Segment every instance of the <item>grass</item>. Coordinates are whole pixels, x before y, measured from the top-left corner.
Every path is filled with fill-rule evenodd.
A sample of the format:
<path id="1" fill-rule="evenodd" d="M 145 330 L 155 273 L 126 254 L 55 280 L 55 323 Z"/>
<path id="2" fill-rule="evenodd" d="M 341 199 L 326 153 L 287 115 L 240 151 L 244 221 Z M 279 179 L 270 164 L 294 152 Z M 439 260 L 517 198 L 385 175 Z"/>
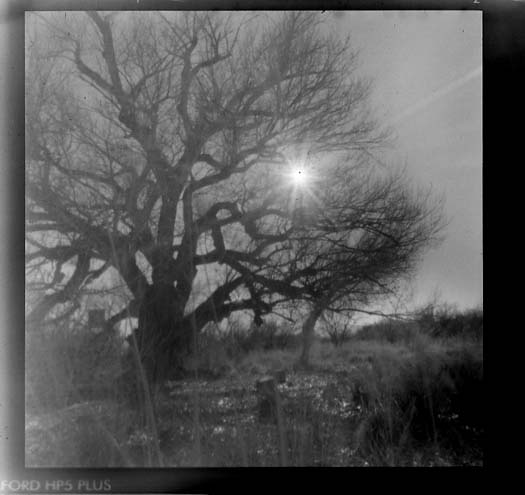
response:
<path id="1" fill-rule="evenodd" d="M 404 329 L 385 338 L 378 337 L 378 330 L 355 336 L 337 347 L 321 339 L 314 342 L 310 369 L 295 368 L 300 349 L 289 337 L 284 348 L 265 345 L 263 340 L 246 349 L 231 341 L 207 337 L 198 358 L 187 362 L 187 376 L 163 385 L 156 394 L 155 415 L 163 466 L 276 466 L 284 463 L 293 466 L 399 466 L 483 465 L 483 339 Z M 101 363 L 84 356 L 82 373 L 74 371 L 74 361 L 57 358 L 68 349 L 56 337 L 27 348 L 35 359 L 28 361 L 28 400 L 26 427 L 26 462 L 28 466 L 139 466 L 156 465 L 155 444 L 139 394 L 124 390 L 116 368 L 106 368 L 103 384 L 96 381 L 91 390 L 79 386 Z M 261 377 L 279 371 L 286 371 L 287 382 L 277 385 L 282 404 L 282 422 L 279 429 L 275 421 L 261 419 L 255 383 Z M 114 351 L 116 342 L 106 342 Z M 469 335 L 477 333 L 470 326 Z"/>

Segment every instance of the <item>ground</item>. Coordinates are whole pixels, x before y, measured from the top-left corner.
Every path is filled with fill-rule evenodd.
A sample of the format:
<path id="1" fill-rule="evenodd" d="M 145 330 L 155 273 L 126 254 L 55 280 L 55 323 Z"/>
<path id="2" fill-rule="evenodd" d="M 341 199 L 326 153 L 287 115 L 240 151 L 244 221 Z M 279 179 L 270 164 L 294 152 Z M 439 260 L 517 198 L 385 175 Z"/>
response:
<path id="1" fill-rule="evenodd" d="M 391 465 L 396 466 L 483 465 L 483 427 L 471 405 L 480 403 L 482 372 L 482 344 L 456 342 L 432 342 L 422 346 L 368 342 L 348 343 L 336 349 L 328 343 L 316 345 L 310 370 L 294 368 L 298 349 L 254 352 L 232 362 L 223 376 L 202 378 L 197 371 L 183 379 L 166 382 L 158 392 L 155 407 L 155 424 L 162 465 L 171 467 L 280 466 L 358 466 Z M 26 424 L 26 465 L 31 466 L 132 466 L 157 465 L 155 432 L 144 420 L 143 410 L 134 411 L 108 398 L 88 401 L 44 414 L 28 413 Z M 286 381 L 277 385 L 282 404 L 282 424 L 280 428 L 274 416 L 261 417 L 260 395 L 256 391 L 256 381 L 277 371 L 285 371 Z"/>

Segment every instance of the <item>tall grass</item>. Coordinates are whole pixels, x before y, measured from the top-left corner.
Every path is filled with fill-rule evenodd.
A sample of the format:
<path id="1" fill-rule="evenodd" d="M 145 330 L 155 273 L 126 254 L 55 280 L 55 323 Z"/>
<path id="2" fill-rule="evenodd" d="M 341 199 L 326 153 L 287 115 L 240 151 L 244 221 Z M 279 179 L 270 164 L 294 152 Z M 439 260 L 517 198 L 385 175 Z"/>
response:
<path id="1" fill-rule="evenodd" d="M 481 450 L 483 422 L 483 360 L 480 348 L 466 345 L 449 353 L 444 347 L 415 348 L 410 359 L 396 359 L 392 353 L 389 360 L 386 354 L 374 358 L 370 367 L 358 369 L 352 377 L 355 401 L 363 408 L 356 423 L 355 440 L 359 453 L 373 460 L 374 464 L 397 465 L 400 459 L 425 446 L 439 450 L 443 449 L 455 452 L 464 452 L 466 444 Z"/>
<path id="2" fill-rule="evenodd" d="M 42 410 L 66 407 L 76 402 L 103 398 L 111 394 L 114 383 L 114 378 L 123 372 L 122 358 L 125 349 L 123 340 L 114 334 L 95 334 L 80 327 L 65 325 L 54 329 L 37 332 L 28 332 L 26 336 L 26 406 L 29 411 L 36 409 Z"/>
<path id="3" fill-rule="evenodd" d="M 299 348 L 301 341 L 300 335 L 295 334 L 289 326 L 278 325 L 274 322 L 267 322 L 260 326 L 253 325 L 249 327 L 234 324 L 225 331 L 213 326 L 208 327 L 206 331 L 199 335 L 197 341 L 197 350 L 186 360 L 185 367 L 189 372 L 197 372 L 201 377 L 216 378 L 230 374 L 237 371 L 246 369 L 246 361 L 248 356 L 252 357 L 257 354 L 271 355 L 277 355 L 282 352 L 288 355 L 290 351 L 294 351 Z M 253 366 L 255 371 L 258 366 Z"/>
<path id="4" fill-rule="evenodd" d="M 26 337 L 26 461 L 28 465 L 95 467 L 146 465 L 158 465 L 160 461 L 155 420 L 152 408 L 152 400 L 141 381 L 140 368 L 134 361 L 128 343 L 116 333 L 94 333 L 83 326 L 67 323 L 55 328 L 27 331 Z"/>

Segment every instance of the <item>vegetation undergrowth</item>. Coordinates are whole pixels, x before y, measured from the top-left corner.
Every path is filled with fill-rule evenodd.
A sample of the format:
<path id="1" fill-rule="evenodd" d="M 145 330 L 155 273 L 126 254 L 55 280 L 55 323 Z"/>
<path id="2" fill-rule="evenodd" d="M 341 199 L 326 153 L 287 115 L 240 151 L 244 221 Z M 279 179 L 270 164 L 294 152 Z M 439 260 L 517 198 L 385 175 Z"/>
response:
<path id="1" fill-rule="evenodd" d="M 181 377 L 167 382 L 155 392 L 156 425 L 165 466 L 270 466 L 283 464 L 279 445 L 285 445 L 288 466 L 386 466 L 481 465 L 483 461 L 483 352 L 482 323 L 477 312 L 448 318 L 443 326 L 438 314 L 432 326 L 425 320 L 390 326 L 384 321 L 364 329 L 337 346 L 319 337 L 313 347 L 310 369 L 297 368 L 301 340 L 287 328 L 256 329 L 257 337 L 237 331 L 220 335 L 216 329 L 201 336 L 199 357 L 189 358 Z M 136 386 L 124 388 L 125 360 L 114 357 L 126 355 L 122 338 L 77 334 L 74 339 L 65 329 L 47 337 L 28 335 L 27 357 L 26 462 L 33 466 L 155 466 L 151 434 L 145 419 L 143 397 Z M 279 428 L 273 418 L 262 418 L 257 380 L 282 373 L 284 379 L 277 382 L 283 421 Z M 467 336 L 448 323 L 463 318 Z M 450 335 L 441 329 L 455 328 Z"/>

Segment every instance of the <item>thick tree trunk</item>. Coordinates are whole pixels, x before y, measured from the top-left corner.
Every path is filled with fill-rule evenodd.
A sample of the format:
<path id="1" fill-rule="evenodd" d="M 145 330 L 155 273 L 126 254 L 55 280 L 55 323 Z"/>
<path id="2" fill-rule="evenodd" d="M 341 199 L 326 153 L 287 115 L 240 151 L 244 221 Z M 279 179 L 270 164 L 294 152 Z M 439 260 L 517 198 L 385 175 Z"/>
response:
<path id="1" fill-rule="evenodd" d="M 300 366 L 305 367 L 309 366 L 310 362 L 310 353 L 311 349 L 314 339 L 314 335 L 315 325 L 322 313 L 323 309 L 318 306 L 314 306 L 306 319 L 303 324 L 302 330 L 303 346 L 301 355 L 299 361 Z"/>
<path id="2" fill-rule="evenodd" d="M 149 382 L 154 384 L 161 383 L 165 380 L 176 375 L 181 369 L 184 358 L 191 350 L 191 329 L 186 328 L 182 323 L 185 302 L 179 300 L 177 289 L 168 286 L 160 287 L 153 286 L 148 288 L 140 306 L 139 315 L 139 327 L 137 333 L 137 343 L 141 359 Z"/>

